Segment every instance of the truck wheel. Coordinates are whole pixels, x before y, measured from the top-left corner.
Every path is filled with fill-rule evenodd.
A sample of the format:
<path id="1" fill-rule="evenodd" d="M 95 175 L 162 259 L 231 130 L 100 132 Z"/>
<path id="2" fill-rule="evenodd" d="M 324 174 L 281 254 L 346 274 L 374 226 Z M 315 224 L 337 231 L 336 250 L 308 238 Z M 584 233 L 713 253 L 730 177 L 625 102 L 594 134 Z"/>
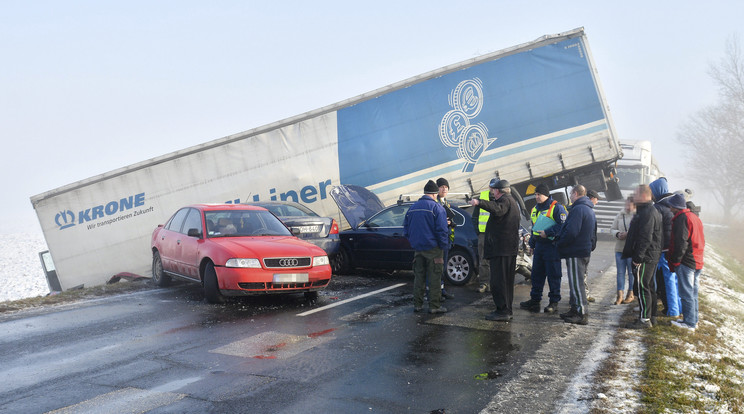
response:
<path id="1" fill-rule="evenodd" d="M 162 287 L 169 286 L 171 279 L 171 277 L 165 274 L 163 269 L 162 262 L 159 252 L 155 251 L 153 254 L 152 271 L 152 282 L 156 285 Z"/>
<path id="2" fill-rule="evenodd" d="M 224 296 L 220 293 L 219 289 L 219 285 L 215 269 L 213 263 L 209 262 L 206 266 L 204 272 L 204 277 L 203 282 L 205 297 L 207 301 L 212 304 L 221 304 L 225 302 Z"/>
<path id="3" fill-rule="evenodd" d="M 461 248 L 453 248 L 450 252 L 446 266 L 446 278 L 449 283 L 453 285 L 464 285 L 472 278 L 474 271 L 474 264 L 473 260 L 468 252 Z"/>

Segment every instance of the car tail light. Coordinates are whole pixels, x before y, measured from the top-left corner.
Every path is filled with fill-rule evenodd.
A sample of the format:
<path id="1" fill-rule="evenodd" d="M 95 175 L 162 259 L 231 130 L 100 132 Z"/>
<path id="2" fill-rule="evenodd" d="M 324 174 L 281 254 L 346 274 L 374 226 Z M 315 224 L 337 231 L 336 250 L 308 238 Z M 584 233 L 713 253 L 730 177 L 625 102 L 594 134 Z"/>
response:
<path id="1" fill-rule="evenodd" d="M 339 228 L 338 224 L 335 219 L 332 219 L 332 223 L 331 228 L 329 234 L 338 234 L 339 232 Z"/>

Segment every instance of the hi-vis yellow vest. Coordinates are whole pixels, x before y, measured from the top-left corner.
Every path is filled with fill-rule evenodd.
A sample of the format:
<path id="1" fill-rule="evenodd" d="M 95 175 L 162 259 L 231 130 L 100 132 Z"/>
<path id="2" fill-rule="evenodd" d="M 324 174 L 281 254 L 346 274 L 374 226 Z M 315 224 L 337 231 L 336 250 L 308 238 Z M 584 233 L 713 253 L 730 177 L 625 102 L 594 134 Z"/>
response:
<path id="1" fill-rule="evenodd" d="M 481 208 L 479 215 L 479 224 L 478 228 L 480 233 L 485 233 L 486 227 L 487 222 L 491 212 L 485 211 L 487 210 Z M 490 190 L 485 190 L 480 193 L 480 200 L 489 200 Z"/>
<path id="2" fill-rule="evenodd" d="M 549 219 L 555 223 L 554 216 L 554 209 L 558 202 L 554 199 L 548 209 L 537 212 L 537 205 L 532 209 L 531 216 L 531 220 L 534 226 L 537 220 L 540 215 L 544 216 Z M 540 233 L 533 231 L 532 234 L 536 236 L 540 236 Z"/>

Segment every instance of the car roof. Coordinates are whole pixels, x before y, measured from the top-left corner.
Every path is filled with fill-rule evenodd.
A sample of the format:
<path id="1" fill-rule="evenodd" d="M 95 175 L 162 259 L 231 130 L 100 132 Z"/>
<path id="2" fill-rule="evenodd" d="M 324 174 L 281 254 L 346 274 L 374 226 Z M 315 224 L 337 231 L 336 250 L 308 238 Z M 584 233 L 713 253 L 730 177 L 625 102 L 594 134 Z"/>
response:
<path id="1" fill-rule="evenodd" d="M 259 206 L 239 204 L 227 204 L 205 203 L 199 204 L 194 204 L 187 206 L 194 208 L 205 211 L 244 210 L 249 210 L 265 211 L 266 209 Z"/>
<path id="2" fill-rule="evenodd" d="M 246 205 L 282 205 L 305 206 L 301 204 L 296 202 L 288 201 L 255 201 L 251 202 L 245 202 L 241 204 Z"/>

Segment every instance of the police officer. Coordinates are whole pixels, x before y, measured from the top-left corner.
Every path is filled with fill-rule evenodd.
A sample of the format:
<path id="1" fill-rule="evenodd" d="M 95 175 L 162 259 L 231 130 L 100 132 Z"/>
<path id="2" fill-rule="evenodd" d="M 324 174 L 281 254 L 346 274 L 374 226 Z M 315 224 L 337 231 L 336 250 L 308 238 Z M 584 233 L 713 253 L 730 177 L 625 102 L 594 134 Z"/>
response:
<path id="1" fill-rule="evenodd" d="M 549 305 L 543 310 L 547 313 L 557 312 L 558 304 L 561 298 L 560 289 L 562 275 L 560 258 L 554 240 L 566 218 L 566 208 L 553 199 L 546 184 L 539 184 L 535 190 L 535 197 L 537 204 L 532 208 L 531 219 L 533 226 L 530 247 L 533 251 L 532 276 L 531 274 L 532 287 L 529 300 L 519 304 L 521 308 L 534 312 L 539 312 L 542 295 L 546 279 L 549 287 Z"/>

